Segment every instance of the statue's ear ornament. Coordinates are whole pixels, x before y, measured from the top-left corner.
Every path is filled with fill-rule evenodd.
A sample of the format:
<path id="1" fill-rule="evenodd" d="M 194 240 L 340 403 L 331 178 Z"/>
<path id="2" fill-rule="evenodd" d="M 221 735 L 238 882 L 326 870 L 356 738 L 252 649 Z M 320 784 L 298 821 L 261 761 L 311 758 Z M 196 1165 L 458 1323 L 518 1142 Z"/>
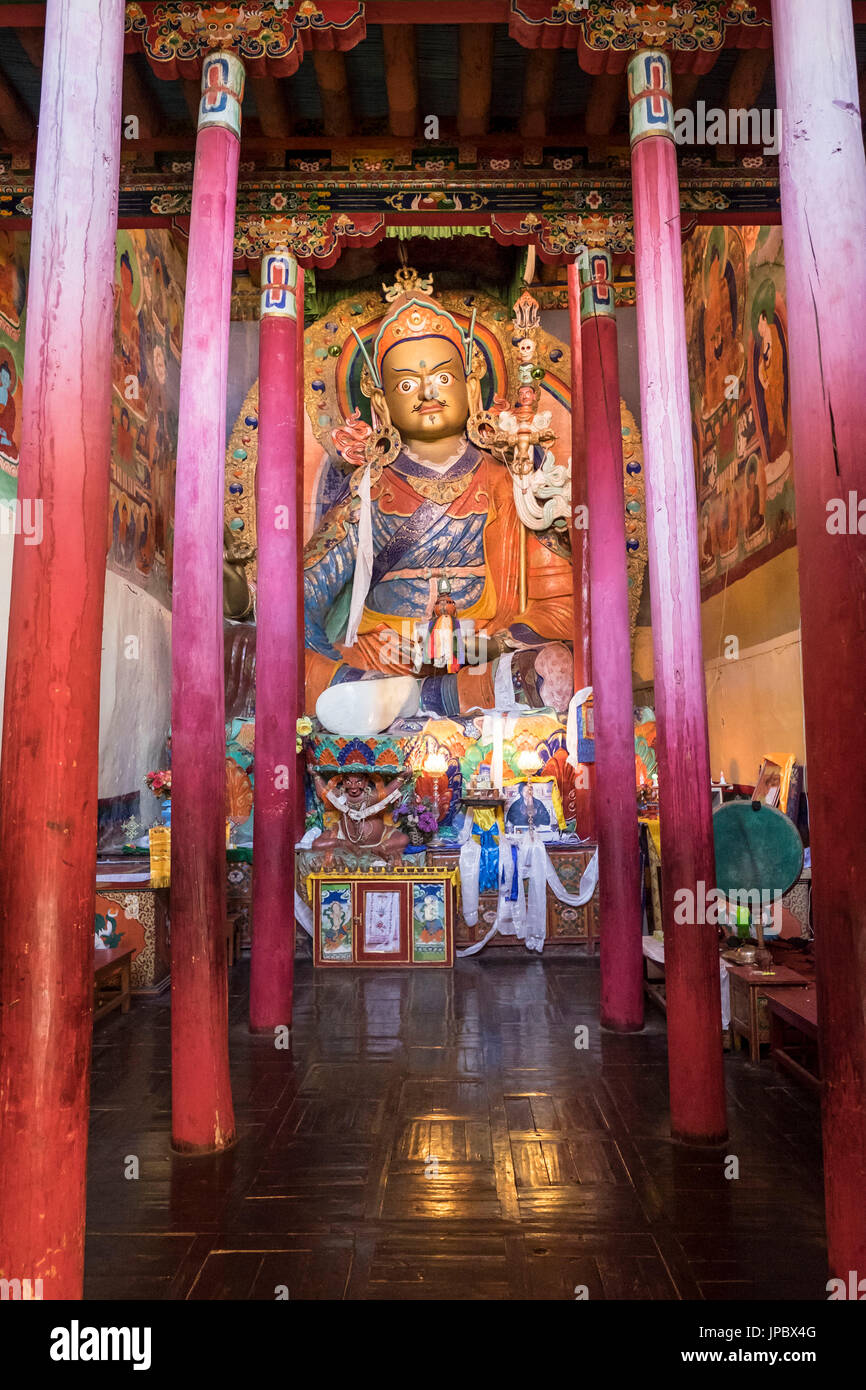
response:
<path id="1" fill-rule="evenodd" d="M 368 463 L 386 466 L 395 461 L 402 449 L 402 439 L 398 431 L 388 422 L 379 429 L 372 432 L 366 440 L 364 447 L 364 455 Z"/>

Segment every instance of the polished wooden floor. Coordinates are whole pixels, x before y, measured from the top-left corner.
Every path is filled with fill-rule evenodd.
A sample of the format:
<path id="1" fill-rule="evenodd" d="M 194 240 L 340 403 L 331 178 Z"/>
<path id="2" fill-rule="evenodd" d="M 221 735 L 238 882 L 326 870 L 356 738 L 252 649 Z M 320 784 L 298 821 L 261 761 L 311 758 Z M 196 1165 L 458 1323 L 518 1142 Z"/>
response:
<path id="1" fill-rule="evenodd" d="M 292 1299 L 573 1299 L 582 1287 L 591 1299 L 826 1299 L 818 1103 L 766 1061 L 754 1067 L 741 1055 L 727 1058 L 730 1140 L 718 1151 L 692 1151 L 673 1144 L 666 1133 L 666 1040 L 662 1016 L 650 1007 L 644 1034 L 621 1037 L 598 1029 L 598 965 L 582 956 L 532 958 L 516 949 L 458 963 L 454 971 L 317 971 L 299 961 L 293 1046 L 288 1052 L 245 1029 L 248 963 L 235 966 L 231 981 L 231 1047 L 239 1143 L 220 1158 L 181 1159 L 170 1152 L 169 997 L 143 1001 L 97 1025 L 94 1041 L 86 1289 L 89 1298 L 188 1299 L 274 1299 L 279 1288 Z M 575 1049 L 575 1028 L 588 1025 L 589 1049 Z M 727 1156 L 738 1159 L 739 1178 L 725 1177 Z"/>

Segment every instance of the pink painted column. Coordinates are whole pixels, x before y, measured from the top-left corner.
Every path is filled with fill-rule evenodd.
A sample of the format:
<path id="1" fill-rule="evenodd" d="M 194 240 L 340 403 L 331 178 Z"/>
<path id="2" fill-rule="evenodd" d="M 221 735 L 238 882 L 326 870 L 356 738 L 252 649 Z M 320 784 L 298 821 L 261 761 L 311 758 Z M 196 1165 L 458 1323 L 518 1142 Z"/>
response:
<path id="1" fill-rule="evenodd" d="M 174 1148 L 184 1152 L 220 1151 L 234 1142 L 235 1128 L 229 1075 L 225 922 L 225 762 L 222 555 L 226 400 L 235 210 L 244 68 L 232 53 L 216 52 L 205 57 L 193 184 L 181 372 L 175 506 L 172 660 L 172 1131 Z"/>
<path id="2" fill-rule="evenodd" d="M 571 470 L 573 598 L 574 637 L 573 642 L 575 691 L 592 685 L 590 598 L 589 534 L 585 522 L 588 512 L 580 311 L 580 274 L 577 262 L 570 262 L 567 268 L 570 321 L 571 376 Z M 597 832 L 595 806 L 595 763 L 586 765 L 587 787 L 576 789 L 577 832 L 583 839 L 594 838 Z"/>
<path id="3" fill-rule="evenodd" d="M 259 352 L 259 416 L 256 491 L 257 538 L 256 765 L 252 899 L 253 928 L 250 991 L 250 1030 L 270 1033 L 278 1026 L 291 1024 L 294 956 L 294 853 L 298 792 L 298 762 L 296 751 L 299 681 L 304 669 L 303 633 L 298 630 L 299 552 L 298 476 L 302 474 L 302 457 L 298 453 L 298 338 L 297 261 L 285 250 L 263 257 Z"/>
<path id="4" fill-rule="evenodd" d="M 32 229 L 18 501 L 21 530 L 15 538 L 8 639 L 0 810 L 0 924 L 0 1278 L 30 1280 L 30 1296 L 78 1300 L 82 1293 L 90 1058 L 91 1054 L 100 669 L 111 440 L 111 375 L 115 244 L 119 177 L 124 6 L 121 0 L 48 0 Z"/>
<path id="5" fill-rule="evenodd" d="M 866 695 L 866 465 L 863 449 L 863 326 L 866 321 L 866 178 L 851 4 L 846 0 L 824 0 L 819 7 L 802 0 L 773 1 L 773 30 L 777 91 L 783 118 L 780 168 L 787 294 L 806 735 L 823 1104 L 824 1170 L 830 1273 L 848 1282 L 849 1270 L 866 1279 L 866 904 L 863 895 L 863 808 L 866 797 L 866 760 L 851 751 L 850 737 L 862 724 Z"/>
<path id="6" fill-rule="evenodd" d="M 580 298 L 587 489 L 591 534 L 589 550 L 591 592 L 596 789 L 595 800 L 599 849 L 599 907 L 601 927 L 601 1025 L 624 1033 L 643 1027 L 643 983 L 642 922 L 634 744 L 634 732 L 619 377 L 612 263 L 608 251 L 590 249 L 583 263 L 588 275 Z"/>
<path id="7" fill-rule="evenodd" d="M 661 51 L 643 49 L 629 63 L 639 358 L 646 484 L 659 774 L 671 1125 L 673 1137 L 694 1143 L 722 1141 L 726 1134 L 718 951 L 715 925 L 674 923 L 674 894 L 687 890 L 696 909 L 702 883 L 706 892 L 713 886 L 715 872 L 699 589 L 697 511 L 692 442 L 682 266 L 680 210 L 669 58 Z"/>
<path id="8" fill-rule="evenodd" d="M 298 331 L 296 388 L 297 400 L 297 452 L 298 466 L 296 472 L 298 545 L 297 554 L 298 576 L 297 592 L 298 632 L 302 634 L 301 645 L 305 640 L 305 623 L 303 579 L 304 521 L 304 472 L 303 468 L 305 435 L 304 384 L 304 332 L 305 270 L 299 265 L 297 275 Z M 305 830 L 305 758 L 303 752 L 297 754 L 297 781 L 295 833 L 297 842 L 302 838 Z M 302 651 L 297 669 L 297 707 L 300 714 L 313 714 L 314 710 L 306 711 L 305 660 Z"/>

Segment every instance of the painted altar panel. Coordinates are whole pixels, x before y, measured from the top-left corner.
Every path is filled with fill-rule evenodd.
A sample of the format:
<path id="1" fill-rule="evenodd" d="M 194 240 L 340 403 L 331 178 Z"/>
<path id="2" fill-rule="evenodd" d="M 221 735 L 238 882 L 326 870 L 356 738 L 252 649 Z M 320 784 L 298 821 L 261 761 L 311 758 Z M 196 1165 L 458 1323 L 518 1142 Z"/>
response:
<path id="1" fill-rule="evenodd" d="M 186 266 L 167 231 L 120 231 L 117 236 L 115 282 L 115 342 L 112 402 L 112 459 L 108 535 L 108 565 L 168 604 L 172 570 L 174 487 L 178 417 L 179 385 Z"/>
<path id="2" fill-rule="evenodd" d="M 794 543 L 794 491 L 791 436 L 789 360 L 782 236 L 780 227 L 698 227 L 683 247 L 694 450 L 699 511 L 701 583 L 704 597 Z"/>
<path id="3" fill-rule="evenodd" d="M 0 230 L 0 500 L 16 497 L 20 442 L 25 335 L 27 278 L 30 243 L 29 234 Z"/>
<path id="4" fill-rule="evenodd" d="M 390 873 L 356 871 L 344 875 L 330 869 L 308 875 L 305 890 L 312 904 L 314 961 L 316 966 L 395 966 L 452 967 L 454 962 L 454 925 L 456 872 L 451 868 L 412 868 Z"/>

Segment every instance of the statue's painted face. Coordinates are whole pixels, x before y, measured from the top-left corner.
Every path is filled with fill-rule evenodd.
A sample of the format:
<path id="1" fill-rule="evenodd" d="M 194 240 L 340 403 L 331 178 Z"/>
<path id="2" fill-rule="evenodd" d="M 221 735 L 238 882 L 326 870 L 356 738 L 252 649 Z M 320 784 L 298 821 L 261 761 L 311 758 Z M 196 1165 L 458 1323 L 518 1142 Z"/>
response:
<path id="1" fill-rule="evenodd" d="M 465 366 L 456 347 L 443 338 L 431 337 L 408 340 L 391 348 L 383 360 L 383 387 L 392 423 L 405 440 L 429 441 L 459 436 L 465 427 L 469 412 Z"/>

